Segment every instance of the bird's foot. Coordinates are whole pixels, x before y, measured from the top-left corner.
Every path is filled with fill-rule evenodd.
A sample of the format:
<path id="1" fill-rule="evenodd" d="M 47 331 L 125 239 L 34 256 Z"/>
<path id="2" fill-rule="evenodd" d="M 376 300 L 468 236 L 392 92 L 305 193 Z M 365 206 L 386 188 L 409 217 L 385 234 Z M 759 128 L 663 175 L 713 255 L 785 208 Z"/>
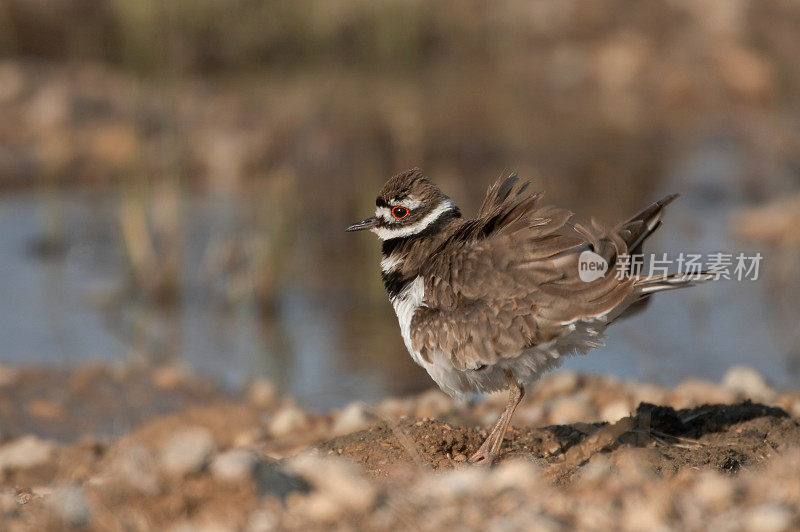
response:
<path id="1" fill-rule="evenodd" d="M 500 449 L 502 442 L 502 436 L 499 435 L 499 431 L 493 430 L 480 447 L 477 452 L 472 455 L 469 459 L 469 462 L 473 464 L 492 466 L 499 457 L 500 453 Z"/>
<path id="2" fill-rule="evenodd" d="M 498 455 L 492 452 L 488 449 L 484 449 L 481 447 L 478 451 L 469 458 L 469 463 L 477 465 L 492 466 L 498 457 Z"/>

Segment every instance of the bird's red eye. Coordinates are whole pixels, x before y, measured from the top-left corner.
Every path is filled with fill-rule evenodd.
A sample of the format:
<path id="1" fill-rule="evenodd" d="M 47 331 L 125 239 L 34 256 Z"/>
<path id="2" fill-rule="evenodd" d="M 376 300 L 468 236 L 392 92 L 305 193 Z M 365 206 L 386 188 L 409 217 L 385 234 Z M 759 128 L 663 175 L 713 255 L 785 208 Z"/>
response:
<path id="1" fill-rule="evenodd" d="M 409 215 L 410 211 L 405 207 L 400 206 L 396 206 L 392 208 L 391 213 L 394 218 L 398 220 L 403 219 Z"/>

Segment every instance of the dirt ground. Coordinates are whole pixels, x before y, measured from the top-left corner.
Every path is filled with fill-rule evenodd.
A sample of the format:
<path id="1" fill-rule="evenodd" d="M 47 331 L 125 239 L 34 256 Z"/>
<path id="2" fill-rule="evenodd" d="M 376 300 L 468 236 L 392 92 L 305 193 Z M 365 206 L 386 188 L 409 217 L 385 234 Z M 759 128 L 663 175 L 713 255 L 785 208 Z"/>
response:
<path id="1" fill-rule="evenodd" d="M 0 518 L 3 530 L 153 530 L 411 529 L 436 530 L 444 527 L 560 530 L 564 528 L 641 530 L 665 527 L 688 529 L 792 530 L 800 525 L 800 392 L 774 390 L 752 370 L 736 368 L 719 384 L 691 381 L 672 389 L 561 372 L 544 379 L 521 406 L 495 467 L 473 466 L 465 460 L 480 444 L 505 401 L 501 394 L 473 404 L 455 402 L 434 390 L 410 398 L 389 398 L 374 406 L 356 404 L 324 414 L 309 413 L 278 393 L 268 381 L 256 381 L 239 395 L 228 394 L 174 368 L 130 368 L 116 371 L 94 367 L 71 371 L 35 369 L 4 370 L 0 393 Z"/>
<path id="2" fill-rule="evenodd" d="M 743 467 L 757 466 L 774 454 L 800 443 L 800 422 L 781 409 L 747 401 L 732 405 L 708 405 L 682 410 L 642 403 L 635 414 L 613 423 L 578 423 L 537 428 L 532 427 L 511 429 L 499 462 L 516 459 L 533 460 L 557 483 L 568 483 L 594 455 L 601 454 L 612 457 L 634 449 L 654 472 L 662 476 L 671 476 L 683 469 L 707 469 L 722 473 L 736 473 Z M 347 457 L 363 465 L 368 474 L 390 478 L 392 469 L 405 464 L 419 464 L 436 469 L 457 467 L 475 452 L 488 433 L 487 429 L 457 426 L 431 419 L 403 421 L 397 424 L 382 422 L 362 431 L 329 440 L 318 447 L 325 452 Z"/>

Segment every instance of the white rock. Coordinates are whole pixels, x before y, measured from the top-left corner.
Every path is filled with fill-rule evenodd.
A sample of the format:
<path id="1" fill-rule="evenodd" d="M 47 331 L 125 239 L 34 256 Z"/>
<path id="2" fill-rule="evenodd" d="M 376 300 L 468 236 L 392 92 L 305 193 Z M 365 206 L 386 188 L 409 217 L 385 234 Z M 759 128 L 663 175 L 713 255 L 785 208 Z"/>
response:
<path id="1" fill-rule="evenodd" d="M 603 407 L 600 412 L 600 418 L 602 421 L 615 422 L 631 414 L 631 409 L 629 405 L 626 401 L 615 401 Z"/>
<path id="2" fill-rule="evenodd" d="M 617 514 L 615 515 L 614 509 L 599 505 L 587 505 L 575 513 L 576 527 L 577 530 L 620 530 L 620 525 Z"/>
<path id="3" fill-rule="evenodd" d="M 167 530 L 170 532 L 235 532 L 239 529 L 233 524 L 221 521 L 201 519 L 196 520 L 184 521 L 172 526 Z"/>
<path id="4" fill-rule="evenodd" d="M 310 427 L 310 421 L 306 413 L 300 408 L 292 403 L 288 403 L 279 409 L 271 419 L 268 425 L 268 431 L 273 437 L 278 438 L 286 437 L 301 432 L 308 430 Z"/>
<path id="5" fill-rule="evenodd" d="M 0 470 L 7 469 L 23 469 L 33 467 L 41 464 L 50 459 L 55 450 L 55 444 L 32 435 L 26 435 L 15 440 L 0 447 Z"/>
<path id="6" fill-rule="evenodd" d="M 154 495 L 160 492 L 160 479 L 158 473 L 158 465 L 154 456 L 147 448 L 140 444 L 132 443 L 127 443 L 113 450 L 113 455 L 102 473 L 90 480 L 90 484 L 98 487 L 107 485 L 127 490 L 131 490 L 148 495 Z"/>
<path id="7" fill-rule="evenodd" d="M 568 394 L 574 391 L 579 384 L 579 378 L 576 373 L 569 371 L 560 371 L 549 376 L 536 385 L 537 392 L 546 398 L 551 398 L 551 396 Z"/>
<path id="8" fill-rule="evenodd" d="M 621 529 L 629 531 L 653 531 L 666 530 L 664 514 L 662 506 L 658 501 L 645 499 L 644 497 L 630 497 L 626 499 L 626 509 L 622 511 Z"/>
<path id="9" fill-rule="evenodd" d="M 727 371 L 722 381 L 723 386 L 735 391 L 741 393 L 747 397 L 758 400 L 767 400 L 775 396 L 775 391 L 769 386 L 761 374 L 752 368 L 745 366 L 734 366 Z"/>
<path id="10" fill-rule="evenodd" d="M 454 409 L 454 404 L 453 399 L 437 389 L 431 389 L 418 396 L 415 414 L 419 418 L 437 417 L 450 412 Z"/>
<path id="11" fill-rule="evenodd" d="M 718 403 L 722 404 L 731 403 L 736 400 L 736 393 L 731 389 L 717 385 L 707 381 L 692 379 L 687 379 L 672 389 L 670 403 L 675 409 L 689 408 L 704 404 L 713 404 Z"/>
<path id="12" fill-rule="evenodd" d="M 612 472 L 611 461 L 607 456 L 601 453 L 594 453 L 591 457 L 586 465 L 579 469 L 578 474 L 579 482 L 587 484 L 599 484 L 604 483 Z"/>
<path id="13" fill-rule="evenodd" d="M 163 467 L 169 474 L 184 475 L 200 471 L 208 462 L 215 449 L 214 439 L 209 429 L 198 426 L 182 428 L 163 445 L 160 455 L 160 461 Z"/>
<path id="14" fill-rule="evenodd" d="M 232 439 L 232 447 L 247 447 L 255 445 L 259 441 L 265 438 L 266 433 L 263 427 L 257 426 L 243 429 L 234 435 Z"/>
<path id="15" fill-rule="evenodd" d="M 716 510 L 729 506 L 734 499 L 734 486 L 730 477 L 725 477 L 713 471 L 701 471 L 698 476 L 693 488 L 693 500 L 701 503 Z"/>
<path id="16" fill-rule="evenodd" d="M 301 499 L 298 499 L 294 506 L 295 512 L 302 515 L 306 518 L 318 522 L 334 523 L 343 519 L 347 510 L 337 499 L 327 492 L 314 492 Z"/>
<path id="17" fill-rule="evenodd" d="M 665 390 L 653 384 L 647 383 L 632 383 L 629 385 L 632 393 L 633 404 L 638 404 L 644 402 L 654 404 L 661 404 L 665 401 L 666 394 Z"/>
<path id="18" fill-rule="evenodd" d="M 639 447 L 624 447 L 611 455 L 610 460 L 614 470 L 625 484 L 645 483 L 653 477 L 654 473 L 651 465 L 657 457 L 658 453 L 653 448 Z"/>
<path id="19" fill-rule="evenodd" d="M 377 498 L 377 490 L 361 471 L 353 464 L 341 458 L 330 456 L 323 458 L 315 453 L 307 453 L 290 458 L 289 466 L 292 470 L 308 481 L 315 489 L 315 494 L 334 502 L 343 509 L 360 513 L 365 512 L 372 508 Z"/>
<path id="20" fill-rule="evenodd" d="M 441 474 L 429 475 L 423 478 L 416 488 L 417 494 L 423 498 L 447 502 L 454 501 L 481 491 L 485 491 L 488 472 L 485 468 L 475 467 L 469 467 L 448 471 Z"/>
<path id="21" fill-rule="evenodd" d="M 71 527 L 81 527 L 87 525 L 90 521 L 92 516 L 92 512 L 84 491 L 82 487 L 76 486 L 69 485 L 56 488 L 48 499 L 48 506 L 55 516 L 64 524 Z"/>
<path id="22" fill-rule="evenodd" d="M 597 421 L 597 414 L 594 408 L 583 395 L 573 395 L 561 397 L 555 400 L 550 404 L 549 413 L 549 422 L 553 424 L 567 424 L 577 422 L 592 422 Z"/>
<path id="23" fill-rule="evenodd" d="M 154 368 L 151 374 L 151 378 L 156 386 L 164 390 L 173 390 L 177 388 L 186 381 L 188 373 L 186 369 L 176 365 L 165 365 Z"/>
<path id="24" fill-rule="evenodd" d="M 273 382 L 265 378 L 258 378 L 251 382 L 247 390 L 247 396 L 249 401 L 256 406 L 260 408 L 267 409 L 273 408 L 276 404 L 277 392 Z"/>
<path id="25" fill-rule="evenodd" d="M 9 385 L 13 383 L 17 378 L 17 370 L 13 367 L 2 364 L 0 364 L 0 387 Z"/>
<path id="26" fill-rule="evenodd" d="M 394 418 L 398 418 L 411 415 L 413 407 L 409 399 L 394 398 L 392 397 L 383 400 L 376 408 L 379 415 Z"/>
<path id="27" fill-rule="evenodd" d="M 350 404 L 341 412 L 337 415 L 333 423 L 332 430 L 333 435 L 342 435 L 347 434 L 361 430 L 369 426 L 370 421 L 363 404 L 356 402 Z"/>
<path id="28" fill-rule="evenodd" d="M 529 486 L 536 484 L 540 476 L 540 471 L 535 465 L 528 461 L 522 460 L 512 460 L 504 462 L 496 469 L 492 471 L 489 480 L 489 484 L 498 491 L 506 489 L 523 489 Z"/>
<path id="29" fill-rule="evenodd" d="M 798 398 L 793 400 L 787 409 L 789 413 L 792 417 L 800 417 L 800 398 Z"/>
<path id="30" fill-rule="evenodd" d="M 744 522 L 744 530 L 755 532 L 781 532 L 790 530 L 793 519 L 793 513 L 788 507 L 773 503 L 768 503 L 747 510 Z"/>
<path id="31" fill-rule="evenodd" d="M 532 403 L 520 405 L 522 406 L 517 412 L 514 417 L 514 423 L 518 426 L 532 425 L 539 426 L 543 424 L 545 419 L 545 408 L 544 404 L 531 402 Z M 486 423 L 491 426 L 494 422 L 493 421 Z"/>
<path id="32" fill-rule="evenodd" d="M 234 449 L 218 454 L 211 463 L 210 470 L 215 479 L 225 482 L 236 483 L 243 482 L 250 478 L 258 462 L 257 458 L 253 452 L 245 449 Z"/>
<path id="33" fill-rule="evenodd" d="M 266 509 L 260 509 L 254 511 L 250 516 L 246 529 L 249 532 L 271 532 L 278 529 L 280 522 L 280 518 L 273 511 Z"/>

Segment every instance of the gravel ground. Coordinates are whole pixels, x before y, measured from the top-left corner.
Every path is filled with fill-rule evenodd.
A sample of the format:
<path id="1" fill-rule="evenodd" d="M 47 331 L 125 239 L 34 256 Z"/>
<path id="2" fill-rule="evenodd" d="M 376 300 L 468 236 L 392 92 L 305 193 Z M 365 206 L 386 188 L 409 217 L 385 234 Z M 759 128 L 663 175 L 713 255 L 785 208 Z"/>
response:
<path id="1" fill-rule="evenodd" d="M 504 403 L 502 393 L 475 404 L 458 403 L 433 390 L 414 397 L 388 399 L 374 406 L 355 404 L 324 414 L 309 413 L 286 397 L 279 397 L 269 381 L 255 381 L 239 397 L 226 394 L 174 368 L 46 370 L 4 368 L 0 396 L 3 441 L 0 448 L 0 516 L 3 530 L 147 530 L 412 529 L 437 530 L 446 527 L 519 530 L 564 528 L 646 530 L 658 528 L 791 531 L 800 525 L 800 391 L 776 391 L 749 368 L 733 368 L 719 384 L 691 380 L 672 389 L 561 372 L 543 380 L 524 401 L 505 442 L 503 458 L 492 468 L 467 465 L 466 457 L 475 450 Z M 43 379 L 63 396 L 46 400 L 67 406 L 48 410 L 31 391 L 31 383 Z M 116 412 L 129 431 L 121 435 L 83 417 L 113 418 Z M 152 391 L 153 403 L 141 399 L 143 391 Z M 91 375 L 92 386 L 74 387 Z M 25 425 L 14 422 L 23 412 Z M 78 426 L 79 432 L 56 428 Z"/>

